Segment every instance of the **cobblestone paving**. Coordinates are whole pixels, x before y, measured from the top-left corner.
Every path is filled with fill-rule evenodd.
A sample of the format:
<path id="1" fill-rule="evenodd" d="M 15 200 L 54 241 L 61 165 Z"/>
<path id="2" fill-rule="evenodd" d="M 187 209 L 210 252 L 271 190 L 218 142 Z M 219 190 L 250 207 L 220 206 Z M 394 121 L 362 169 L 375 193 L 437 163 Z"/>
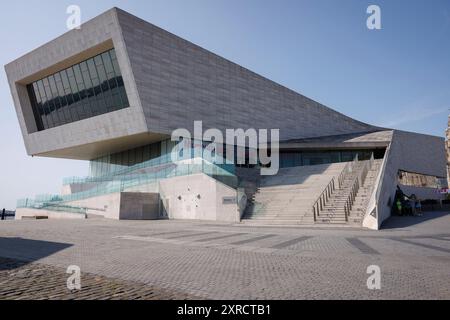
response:
<path id="1" fill-rule="evenodd" d="M 115 286 L 122 288 L 122 298 L 134 298 L 125 292 L 144 298 L 153 297 L 161 299 L 179 298 L 236 299 L 450 299 L 450 215 L 446 213 L 427 213 L 422 217 L 398 217 L 390 219 L 384 230 L 378 231 L 330 227 L 282 227 L 188 221 L 117 221 L 98 219 L 80 221 L 56 220 L 28 221 L 4 221 L 0 223 L 0 257 L 31 261 L 22 268 L 55 268 L 54 273 L 60 275 L 63 286 L 54 290 L 65 290 L 66 270 L 69 265 L 79 265 L 88 284 L 100 276 L 104 291 L 96 291 L 83 286 L 78 298 L 112 298 Z M 0 284 L 4 279 L 4 273 L 8 272 L 7 288 L 12 292 L 37 283 L 45 287 L 57 286 L 51 277 L 36 278 L 27 282 L 12 270 L 4 270 L 0 269 Z M 371 265 L 378 265 L 381 270 L 381 290 L 367 289 L 367 268 Z M 28 293 L 27 297 L 42 297 L 37 294 Z M 54 297 L 49 292 L 47 298 Z"/>
<path id="2" fill-rule="evenodd" d="M 62 300 L 92 300 L 96 299 L 103 300 L 177 300 L 200 299 L 198 297 L 172 290 L 163 289 L 134 282 L 108 278 L 107 277 L 85 273 L 81 274 L 81 290 L 68 290 L 66 282 L 69 275 L 61 268 L 35 263 L 30 263 L 14 259 L 0 258 L 0 299 L 9 300 L 21 300 L 28 299 L 39 300 L 43 299 Z"/>

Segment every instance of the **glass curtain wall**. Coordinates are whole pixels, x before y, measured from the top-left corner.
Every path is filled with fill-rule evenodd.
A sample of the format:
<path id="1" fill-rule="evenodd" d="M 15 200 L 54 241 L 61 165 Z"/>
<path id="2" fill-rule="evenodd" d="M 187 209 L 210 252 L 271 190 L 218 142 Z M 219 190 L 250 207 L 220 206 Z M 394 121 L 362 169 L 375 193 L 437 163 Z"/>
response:
<path id="1" fill-rule="evenodd" d="M 90 174 L 93 178 L 117 173 L 120 174 L 121 170 L 149 161 L 149 166 L 156 166 L 167 163 L 172 161 L 172 152 L 177 143 L 168 139 L 159 142 L 113 154 L 107 155 L 90 161 Z M 372 150 L 347 150 L 345 151 L 314 151 L 280 152 L 280 168 L 343 162 L 352 161 L 358 153 L 359 160 L 368 160 L 374 151 L 376 160 L 384 157 L 384 152 L 379 152 Z M 249 149 L 245 150 L 245 163 L 238 163 L 237 158 L 237 148 L 234 146 L 234 160 L 233 164 L 226 163 L 226 146 L 224 145 L 221 152 L 212 152 L 213 159 L 206 159 L 223 169 L 231 173 L 235 173 L 235 167 L 254 167 L 255 165 L 249 163 L 248 159 Z M 199 157 L 203 157 L 203 153 L 199 151 L 201 145 L 191 142 L 189 155 L 183 155 L 182 152 L 175 153 L 175 158 L 179 160 L 183 160 Z M 208 143 L 204 141 L 202 149 L 203 151 Z"/>
<path id="2" fill-rule="evenodd" d="M 184 150 L 173 149 L 177 146 L 177 142 L 168 139 L 159 142 L 136 148 L 131 149 L 121 152 L 110 154 L 90 161 L 90 176 L 96 177 L 119 174 L 124 170 L 133 166 L 147 162 L 144 166 L 155 166 L 172 162 L 172 156 L 179 161 L 190 159 L 203 157 L 203 151 L 209 143 L 205 142 L 203 144 L 192 141 Z M 219 152 L 212 152 L 211 159 L 205 159 L 230 173 L 234 173 L 234 165 L 225 163 L 224 155 Z M 182 154 L 187 151 L 189 154 Z M 135 168 L 138 170 L 143 168 Z"/>
<path id="3" fill-rule="evenodd" d="M 29 96 L 38 131 L 44 130 L 128 107 L 129 103 L 125 90 L 124 84 L 114 48 L 101 54 L 27 85 L 27 89 Z"/>
<path id="4" fill-rule="evenodd" d="M 379 155 L 379 153 L 372 150 L 353 150 L 349 151 L 304 151 L 282 152 L 280 154 L 280 168 L 299 166 L 315 165 L 333 163 L 344 162 L 348 162 L 353 160 L 358 153 L 358 155 L 360 160 L 366 160 L 370 159 L 371 153 L 374 152 L 376 156 L 374 158 L 382 158 L 385 154 Z"/>

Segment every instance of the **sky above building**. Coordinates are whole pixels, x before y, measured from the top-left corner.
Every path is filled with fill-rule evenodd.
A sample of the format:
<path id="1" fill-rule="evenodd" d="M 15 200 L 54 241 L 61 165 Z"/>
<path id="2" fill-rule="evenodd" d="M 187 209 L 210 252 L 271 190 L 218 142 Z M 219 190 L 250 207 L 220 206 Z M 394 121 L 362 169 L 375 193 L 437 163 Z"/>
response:
<path id="1" fill-rule="evenodd" d="M 80 6 L 82 23 L 115 6 L 120 8 L 298 92 L 356 119 L 380 126 L 440 136 L 444 136 L 450 104 L 450 0 L 421 1 L 309 0 L 260 1 L 256 0 L 167 0 L 87 1 L 12 1 L 3 3 L 0 14 L 2 49 L 0 53 L 0 64 L 5 64 L 66 32 L 67 6 L 74 4 Z M 63 177 L 88 175 L 88 163 L 84 161 L 30 157 L 26 153 L 5 73 L 3 70 L 0 74 L 0 138 L 2 148 L 0 174 L 0 208 L 14 208 L 17 198 L 32 196 L 37 193 L 58 193 Z M 381 10 L 381 30 L 369 30 L 365 24 L 369 15 L 366 11 L 369 5 L 378 5 Z"/>

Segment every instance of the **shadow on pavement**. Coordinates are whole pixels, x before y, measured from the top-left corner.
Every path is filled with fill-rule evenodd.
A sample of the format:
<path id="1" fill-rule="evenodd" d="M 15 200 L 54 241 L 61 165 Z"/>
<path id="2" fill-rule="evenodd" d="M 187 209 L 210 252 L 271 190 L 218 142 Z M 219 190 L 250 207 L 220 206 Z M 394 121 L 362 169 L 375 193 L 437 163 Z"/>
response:
<path id="1" fill-rule="evenodd" d="M 13 237 L 0 237 L 0 271 L 14 269 L 43 258 L 72 246 L 72 244 L 28 239 Z M 19 259 L 20 263 L 13 262 L 8 258 L 13 257 Z M 7 259 L 2 259 L 3 256 Z"/>
<path id="2" fill-rule="evenodd" d="M 385 221 L 382 225 L 381 229 L 396 229 L 403 228 L 419 224 L 424 222 L 442 217 L 450 214 L 450 212 L 423 212 L 423 216 L 392 216 Z"/>

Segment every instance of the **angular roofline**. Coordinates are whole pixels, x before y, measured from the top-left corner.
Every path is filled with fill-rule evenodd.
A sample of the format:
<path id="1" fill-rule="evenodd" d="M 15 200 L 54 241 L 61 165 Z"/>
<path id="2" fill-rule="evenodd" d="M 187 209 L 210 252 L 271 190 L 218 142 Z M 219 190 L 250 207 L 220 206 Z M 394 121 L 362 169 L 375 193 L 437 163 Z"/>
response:
<path id="1" fill-rule="evenodd" d="M 294 94 L 299 95 L 316 103 L 323 107 L 328 109 L 343 117 L 345 117 L 362 125 L 370 127 L 374 130 L 383 129 L 351 117 L 330 107 L 325 105 L 320 102 L 306 96 L 288 87 L 266 77 L 237 63 L 230 60 L 189 40 L 183 38 L 150 22 L 147 21 L 133 14 L 118 7 L 113 7 L 105 11 L 86 21 L 81 24 L 81 29 L 84 24 L 88 23 L 96 19 L 100 16 L 113 12 L 117 15 L 118 13 L 127 15 L 133 18 L 169 34 L 179 40 L 187 42 L 206 52 L 237 66 L 259 78 L 269 81 L 273 84 Z M 63 37 L 67 34 L 73 32 L 79 32 L 75 28 L 74 30 L 70 30 L 28 52 L 8 63 L 4 67 L 5 71 L 11 65 L 20 61 L 28 56 L 32 56 L 35 52 L 51 43 Z M 368 130 L 372 130 L 369 127 Z"/>
<path id="2" fill-rule="evenodd" d="M 190 40 L 185 39 L 167 30 L 160 27 L 118 7 L 111 8 L 117 11 L 141 21 L 146 24 L 148 24 L 155 28 L 159 29 L 161 31 L 169 34 L 179 40 L 187 42 L 192 45 L 193 45 L 206 52 L 237 66 L 250 73 L 260 78 L 270 82 L 279 87 L 301 96 L 317 103 L 321 106 L 330 110 L 340 115 L 341 116 L 346 117 L 362 125 L 371 127 L 375 130 L 379 129 L 383 129 L 370 124 L 353 118 L 332 108 L 325 105 L 320 102 L 313 99 L 288 87 L 266 77 L 233 61 L 218 54 L 212 51 L 201 46 Z"/>

